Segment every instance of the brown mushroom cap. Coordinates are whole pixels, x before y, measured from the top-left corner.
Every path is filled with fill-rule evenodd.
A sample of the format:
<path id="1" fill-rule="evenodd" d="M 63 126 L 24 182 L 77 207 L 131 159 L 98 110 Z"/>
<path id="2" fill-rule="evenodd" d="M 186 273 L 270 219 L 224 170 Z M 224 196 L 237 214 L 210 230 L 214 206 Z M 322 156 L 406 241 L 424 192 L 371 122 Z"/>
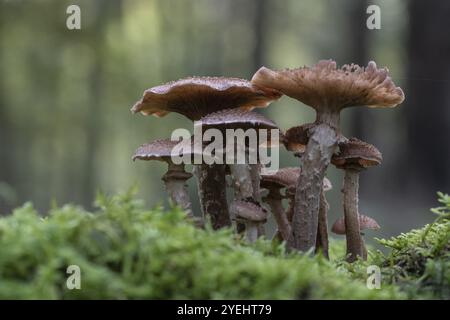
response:
<path id="1" fill-rule="evenodd" d="M 260 183 L 262 188 L 284 188 L 284 187 L 288 188 L 290 192 L 295 192 L 296 185 L 301 171 L 300 167 L 284 167 L 286 168 L 281 168 L 272 174 L 261 174 L 261 178 Z M 332 185 L 330 181 L 325 177 L 323 181 L 323 187 L 324 191 L 328 191 L 332 189 Z"/>
<path id="2" fill-rule="evenodd" d="M 336 68 L 336 62 L 329 60 L 323 60 L 313 66 L 275 71 L 262 67 L 256 72 L 251 81 L 255 84 L 275 89 L 312 107 L 317 110 L 324 108 L 339 110 L 346 107 L 366 105 L 370 107 L 394 107 L 404 100 L 403 90 L 395 85 L 389 76 L 387 68 L 378 69 L 374 61 L 370 61 L 366 68 L 354 64 L 341 66 L 340 70 Z"/>
<path id="3" fill-rule="evenodd" d="M 357 215 L 359 219 L 360 229 L 361 231 L 366 229 L 371 230 L 379 230 L 380 228 L 379 224 L 372 218 L 362 214 Z M 345 217 L 343 216 L 338 219 L 335 222 L 332 227 L 331 231 L 336 234 L 345 234 Z"/>
<path id="4" fill-rule="evenodd" d="M 267 211 L 263 208 L 254 203 L 246 201 L 240 200 L 236 200 L 231 203 L 230 207 L 230 211 L 234 213 L 237 220 L 245 220 L 255 222 L 262 222 L 266 221 L 267 217 Z"/>
<path id="5" fill-rule="evenodd" d="M 136 159 L 141 160 L 156 160 L 168 162 L 171 162 L 172 152 L 173 148 L 181 142 L 179 141 L 173 141 L 169 139 L 159 139 L 146 144 L 141 145 L 134 153 L 131 160 L 135 161 Z M 196 152 L 193 147 L 189 148 L 182 148 L 183 153 L 178 153 L 173 155 L 181 156 L 187 154 L 192 155 Z"/>
<path id="6" fill-rule="evenodd" d="M 301 171 L 300 167 L 287 167 L 285 168 L 281 168 L 272 174 L 261 174 L 261 178 L 260 183 L 262 188 L 281 188 L 293 186 L 295 187 L 296 184 Z"/>
<path id="7" fill-rule="evenodd" d="M 356 138 L 351 138 L 346 141 L 339 144 L 339 153 L 333 155 L 331 161 L 337 168 L 344 169 L 350 168 L 357 169 L 363 169 L 378 165 L 382 162 L 382 155 L 378 149 L 374 146 L 360 140 Z"/>
<path id="8" fill-rule="evenodd" d="M 249 110 L 258 107 L 265 107 L 273 101 L 280 97 L 281 93 L 276 90 L 262 87 L 255 85 L 248 81 L 243 79 L 219 77 L 190 77 L 151 88 L 146 90 L 142 98 L 130 109 L 134 113 L 140 112 L 145 115 L 153 115 L 158 117 L 162 117 L 171 112 L 176 112 L 181 114 L 192 120 L 198 120 L 203 116 L 210 113 L 225 109 L 236 108 L 243 108 Z"/>
<path id="9" fill-rule="evenodd" d="M 309 139 L 309 130 L 316 124 L 310 123 L 311 124 L 306 124 L 299 126 L 293 127 L 287 130 L 283 138 L 283 143 L 287 150 L 295 153 L 300 154 L 304 153 Z"/>

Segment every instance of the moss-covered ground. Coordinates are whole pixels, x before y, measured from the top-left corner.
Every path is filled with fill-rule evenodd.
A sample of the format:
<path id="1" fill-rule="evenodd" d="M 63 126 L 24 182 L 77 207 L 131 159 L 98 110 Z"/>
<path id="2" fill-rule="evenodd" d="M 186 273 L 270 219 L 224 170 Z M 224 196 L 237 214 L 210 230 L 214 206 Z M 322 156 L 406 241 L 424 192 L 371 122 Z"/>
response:
<path id="1" fill-rule="evenodd" d="M 304 255 L 285 252 L 283 245 L 261 240 L 251 246 L 234 236 L 230 230 L 217 231 L 197 229 L 184 219 L 184 214 L 176 208 L 166 211 L 161 208 L 146 209 L 131 192 L 112 197 L 98 196 L 95 212 L 88 212 L 79 207 L 69 205 L 52 209 L 43 219 L 29 203 L 0 219 L 0 298 L 17 299 L 261 299 L 371 299 L 450 298 L 450 270 L 449 251 L 450 223 L 449 219 L 450 201 L 449 196 L 439 195 L 443 207 L 433 210 L 439 217 L 434 224 L 388 240 L 378 240 L 392 251 L 386 255 L 371 249 L 368 262 L 358 262 L 352 265 L 344 262 L 344 250 L 342 242 L 331 243 L 331 262 L 319 256 Z M 382 277 L 381 289 L 369 290 L 366 285 L 368 264 L 381 267 Z M 66 285 L 68 265 L 80 266 L 81 289 L 69 290 Z"/>

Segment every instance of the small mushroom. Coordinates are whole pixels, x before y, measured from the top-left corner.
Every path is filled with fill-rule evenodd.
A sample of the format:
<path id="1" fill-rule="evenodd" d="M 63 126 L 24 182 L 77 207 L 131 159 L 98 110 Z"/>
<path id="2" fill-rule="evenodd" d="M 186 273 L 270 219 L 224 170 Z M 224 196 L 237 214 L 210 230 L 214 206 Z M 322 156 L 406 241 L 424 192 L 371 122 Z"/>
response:
<path id="1" fill-rule="evenodd" d="M 281 194 L 280 190 L 295 184 L 297 178 L 301 169 L 294 167 L 288 167 L 286 168 L 281 168 L 274 173 L 270 173 L 261 175 L 261 187 L 268 190 L 268 194 L 263 199 L 269 206 L 277 224 L 279 230 L 275 233 L 275 237 L 286 241 L 290 235 L 291 227 L 287 216 L 282 204 L 282 200 L 285 196 Z"/>
<path id="2" fill-rule="evenodd" d="M 339 144 L 339 153 L 333 156 L 331 161 L 337 168 L 345 170 L 343 186 L 342 190 L 344 199 L 343 201 L 346 229 L 346 236 L 348 260 L 351 262 L 356 260 L 358 256 L 363 256 L 363 241 L 361 236 L 358 216 L 359 188 L 359 175 L 361 171 L 370 167 L 380 164 L 382 160 L 382 155 L 376 147 L 355 138 L 351 138 L 345 142 Z"/>
<path id="3" fill-rule="evenodd" d="M 242 79 L 219 77 L 190 77 L 151 88 L 145 91 L 142 98 L 130 109 L 134 113 L 141 113 L 145 115 L 153 115 L 160 118 L 171 112 L 175 112 L 183 115 L 193 121 L 197 120 L 206 115 L 223 109 L 240 108 L 248 110 L 257 107 L 266 107 L 270 102 L 279 98 L 282 94 L 276 90 L 255 85 L 246 80 Z M 215 164 L 201 164 L 194 166 L 194 172 L 197 177 L 200 201 L 203 214 L 211 217 L 211 222 L 214 229 L 220 228 L 231 224 L 225 190 L 226 190 L 225 169 L 223 165 Z"/>
<path id="4" fill-rule="evenodd" d="M 342 109 L 353 106 L 386 107 L 394 107 L 404 101 L 404 94 L 400 88 L 396 87 L 388 75 L 388 69 L 378 69 L 375 62 L 371 61 L 366 68 L 353 64 L 337 68 L 335 62 L 331 60 L 324 60 L 311 67 L 274 71 L 264 67 L 260 68 L 252 78 L 252 83 L 277 90 L 314 108 L 316 112 L 315 126 L 311 131 L 304 155 L 301 160 L 302 171 L 297 184 L 295 205 L 291 236 L 288 242 L 290 247 L 305 252 L 316 245 L 320 197 L 322 180 L 339 140 L 339 131 L 340 113 Z"/>
<path id="5" fill-rule="evenodd" d="M 234 200 L 230 206 L 230 211 L 234 214 L 236 221 L 245 224 L 245 231 L 247 240 L 251 243 L 255 242 L 258 237 L 258 232 L 259 226 L 265 223 L 267 219 L 267 213 L 265 209 L 258 205 L 251 202 L 246 201 L 242 200 Z"/>
<path id="6" fill-rule="evenodd" d="M 132 161 L 139 160 L 145 160 L 147 161 L 152 160 L 165 161 L 168 165 L 168 169 L 162 178 L 165 184 L 166 189 L 172 201 L 186 211 L 189 218 L 194 218 L 191 207 L 191 202 L 188 194 L 186 182 L 188 179 L 192 177 L 192 174 L 185 171 L 185 164 L 175 164 L 172 160 L 172 149 L 180 142 L 167 139 L 157 140 L 150 143 L 142 145 L 136 150 L 132 157 Z"/>
<path id="7" fill-rule="evenodd" d="M 362 214 L 358 214 L 359 225 L 361 237 L 365 234 L 361 230 L 379 230 L 380 228 L 379 224 L 372 218 Z M 343 216 L 336 220 L 331 229 L 333 233 L 340 235 L 346 234 L 346 227 L 345 216 Z M 367 260 L 367 249 L 364 242 L 364 238 L 360 238 L 362 239 L 361 245 L 362 255 L 363 260 Z"/>

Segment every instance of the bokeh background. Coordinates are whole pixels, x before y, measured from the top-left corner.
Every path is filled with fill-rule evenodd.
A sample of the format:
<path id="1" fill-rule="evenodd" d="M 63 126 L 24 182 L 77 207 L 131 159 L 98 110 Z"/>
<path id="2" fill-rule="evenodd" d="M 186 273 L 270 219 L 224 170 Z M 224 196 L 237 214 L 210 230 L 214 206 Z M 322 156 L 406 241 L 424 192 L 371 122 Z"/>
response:
<path id="1" fill-rule="evenodd" d="M 369 60 L 375 60 L 379 66 L 387 66 L 394 81 L 405 90 L 406 100 L 400 107 L 387 110 L 360 108 L 347 109 L 342 113 L 343 133 L 348 137 L 355 136 L 377 146 L 384 155 L 383 164 L 362 174 L 360 207 L 362 212 L 375 218 L 383 228 L 375 236 L 389 236 L 420 226 L 434 218 L 428 208 L 435 206 L 436 191 L 450 192 L 450 0 L 371 0 L 83 0 L 0 0 L 0 213 L 7 214 L 15 206 L 31 200 L 43 214 L 53 202 L 60 204 L 70 202 L 90 208 L 97 190 L 109 193 L 125 190 L 136 183 L 140 188 L 139 195 L 151 206 L 167 202 L 160 178 L 167 167 L 162 163 L 134 163 L 129 159 L 136 147 L 153 139 L 169 137 L 174 128 L 192 128 L 192 122 L 174 113 L 160 119 L 130 114 L 129 109 L 146 88 L 191 75 L 230 76 L 249 79 L 262 64 L 271 68 L 295 67 L 315 64 L 318 60 L 332 58 L 340 65 L 353 62 L 366 65 Z M 286 96 L 262 111 L 284 129 L 314 120 L 314 114 L 309 108 Z M 343 173 L 330 166 L 328 174 L 335 188 L 327 195 L 331 204 L 330 217 L 331 222 L 342 214 L 340 188 Z M 381 7 L 381 30 L 369 30 L 366 26 L 368 4 L 375 4 Z M 81 7 L 81 30 L 68 30 L 66 9 L 72 3 Z M 281 166 L 297 166 L 298 160 L 282 149 Z M 196 199 L 195 181 L 190 179 L 191 196 Z"/>

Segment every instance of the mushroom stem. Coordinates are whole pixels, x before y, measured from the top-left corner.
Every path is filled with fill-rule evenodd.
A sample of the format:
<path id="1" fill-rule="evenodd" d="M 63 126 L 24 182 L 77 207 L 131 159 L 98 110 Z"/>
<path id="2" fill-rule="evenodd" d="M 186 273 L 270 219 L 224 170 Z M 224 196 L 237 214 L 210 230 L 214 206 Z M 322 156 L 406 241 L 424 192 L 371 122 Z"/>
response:
<path id="1" fill-rule="evenodd" d="M 312 134 L 308 142 L 305 153 L 301 161 L 301 172 L 297 183 L 296 190 L 294 211 L 291 228 L 292 228 L 288 243 L 289 248 L 305 252 L 315 247 L 317 236 L 320 196 L 323 186 L 323 180 L 328 166 L 337 144 L 337 133 L 331 126 L 325 123 L 321 123 L 311 129 Z M 318 114 L 318 120 L 323 119 Z"/>
<path id="2" fill-rule="evenodd" d="M 225 172 L 226 166 L 221 164 L 201 164 L 196 167 L 196 173 L 198 180 L 198 186 L 199 196 L 202 210 L 204 217 L 209 216 L 210 218 L 213 229 L 217 229 L 229 226 L 231 226 L 231 222 L 226 195 L 226 176 Z"/>
<path id="3" fill-rule="evenodd" d="M 252 185 L 252 197 L 254 201 L 260 205 L 261 204 L 260 185 L 260 171 L 261 165 L 262 164 L 259 163 L 255 164 L 250 164 L 249 166 Z M 265 228 L 263 223 L 260 223 L 258 227 L 258 237 L 265 236 L 266 232 L 265 233 Z"/>
<path id="4" fill-rule="evenodd" d="M 187 187 L 186 181 L 193 176 L 184 170 L 184 165 L 179 165 L 169 164 L 169 169 L 162 179 L 164 181 L 167 192 L 174 203 L 180 207 L 185 210 L 188 217 L 193 218 L 193 213 L 191 207 L 191 203 L 188 192 Z"/>
<path id="5" fill-rule="evenodd" d="M 278 232 L 280 233 L 282 240 L 286 241 L 289 237 L 291 229 L 291 227 L 282 205 L 282 198 L 280 192 L 274 190 L 270 190 L 269 194 L 264 198 L 265 202 L 268 204 L 275 219 L 278 227 Z"/>
<path id="6" fill-rule="evenodd" d="M 326 124 L 335 129 L 339 128 L 340 120 L 340 110 L 338 111 L 334 110 L 330 108 L 323 108 L 318 110 L 316 114 L 316 119 L 315 123 L 318 124 Z"/>
<path id="7" fill-rule="evenodd" d="M 329 259 L 329 252 L 327 224 L 327 213 L 329 209 L 329 205 L 326 199 L 325 194 L 323 188 L 320 197 L 319 213 L 318 230 L 316 244 L 316 248 L 315 253 L 321 251 L 326 258 Z"/>
<path id="8" fill-rule="evenodd" d="M 295 199 L 295 194 L 289 194 L 288 197 L 288 206 L 286 210 L 286 216 L 290 224 L 291 222 L 292 224 L 293 213 L 294 215 Z"/>
<path id="9" fill-rule="evenodd" d="M 253 191 L 252 179 L 250 167 L 248 164 L 231 164 L 230 167 L 231 175 L 233 179 L 235 192 L 235 197 L 239 199 L 246 200 L 253 199 L 254 192 Z"/>
<path id="10" fill-rule="evenodd" d="M 342 190 L 344 199 L 344 215 L 345 219 L 346 241 L 347 249 L 348 261 L 352 262 L 356 260 L 358 256 L 363 257 L 362 246 L 363 248 L 362 238 L 360 232 L 360 227 L 358 213 L 358 199 L 359 177 L 359 171 L 352 169 L 345 169 L 343 188 Z"/>
<path id="11" fill-rule="evenodd" d="M 252 196 L 255 201 L 259 203 L 261 202 L 260 185 L 260 174 L 261 164 L 257 163 L 259 164 L 250 164 L 249 166 L 250 174 L 252 185 L 252 192 L 253 190 Z"/>
<path id="12" fill-rule="evenodd" d="M 246 229 L 245 231 L 247 240 L 249 243 L 253 243 L 257 240 L 258 236 L 258 231 L 260 223 L 250 221 L 246 221 L 245 224 Z"/>
<path id="13" fill-rule="evenodd" d="M 368 254 L 364 239 L 363 235 L 361 233 L 361 242 L 362 246 L 361 244 L 362 255 L 362 259 L 366 261 L 367 259 Z"/>

